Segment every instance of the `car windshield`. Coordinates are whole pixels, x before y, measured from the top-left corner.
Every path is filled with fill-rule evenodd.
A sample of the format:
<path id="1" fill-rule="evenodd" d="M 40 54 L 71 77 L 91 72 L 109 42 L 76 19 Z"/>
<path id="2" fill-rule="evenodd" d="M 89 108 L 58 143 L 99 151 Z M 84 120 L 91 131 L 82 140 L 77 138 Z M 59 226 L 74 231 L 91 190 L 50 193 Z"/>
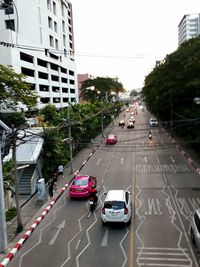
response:
<path id="1" fill-rule="evenodd" d="M 117 210 L 124 209 L 125 207 L 125 203 L 122 201 L 106 201 L 104 204 L 104 208 L 109 209 L 113 209 Z"/>
<path id="2" fill-rule="evenodd" d="M 157 120 L 155 119 L 151 119 L 151 122 L 157 122 Z"/>
<path id="3" fill-rule="evenodd" d="M 72 184 L 72 185 L 79 186 L 84 186 L 88 185 L 88 180 L 86 179 L 81 179 L 79 180 L 74 180 Z"/>

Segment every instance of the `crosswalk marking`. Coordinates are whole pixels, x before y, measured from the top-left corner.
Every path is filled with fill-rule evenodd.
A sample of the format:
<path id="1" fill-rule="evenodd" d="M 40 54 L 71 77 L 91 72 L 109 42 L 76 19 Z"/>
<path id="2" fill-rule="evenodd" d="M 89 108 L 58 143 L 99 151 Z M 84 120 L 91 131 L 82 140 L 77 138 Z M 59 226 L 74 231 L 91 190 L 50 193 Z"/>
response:
<path id="1" fill-rule="evenodd" d="M 137 263 L 139 267 L 142 266 L 156 266 L 163 267 L 161 266 L 170 267 L 181 267 L 192 266 L 192 261 L 187 252 L 186 249 L 178 248 L 173 248 L 145 247 L 139 247 L 137 253 Z"/>
<path id="2" fill-rule="evenodd" d="M 187 165 L 185 164 L 136 164 L 136 172 L 139 173 L 189 173 L 190 171 Z"/>

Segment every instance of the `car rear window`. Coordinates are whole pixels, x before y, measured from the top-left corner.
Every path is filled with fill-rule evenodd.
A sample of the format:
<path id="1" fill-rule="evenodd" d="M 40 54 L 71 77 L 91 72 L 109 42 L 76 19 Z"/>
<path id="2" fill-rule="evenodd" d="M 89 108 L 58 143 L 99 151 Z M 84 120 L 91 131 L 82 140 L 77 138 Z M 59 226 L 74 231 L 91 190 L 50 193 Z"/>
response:
<path id="1" fill-rule="evenodd" d="M 84 179 L 80 180 L 74 180 L 72 184 L 72 185 L 79 186 L 86 186 L 88 184 L 88 180 Z"/>
<path id="2" fill-rule="evenodd" d="M 106 201 L 104 204 L 104 208 L 109 209 L 116 209 L 114 210 L 124 209 L 125 207 L 125 203 L 122 201 Z"/>

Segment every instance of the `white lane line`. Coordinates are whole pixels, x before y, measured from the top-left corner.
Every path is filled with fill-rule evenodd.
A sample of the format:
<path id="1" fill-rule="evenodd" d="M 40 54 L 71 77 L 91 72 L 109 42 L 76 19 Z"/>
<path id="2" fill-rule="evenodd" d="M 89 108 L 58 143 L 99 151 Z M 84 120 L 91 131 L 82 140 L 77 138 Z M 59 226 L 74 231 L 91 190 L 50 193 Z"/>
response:
<path id="1" fill-rule="evenodd" d="M 102 159 L 100 158 L 99 158 L 96 164 L 97 165 L 99 165 Z"/>
<path id="2" fill-rule="evenodd" d="M 106 229 L 106 230 L 103 237 L 102 241 L 101 246 L 107 246 L 108 238 L 108 229 Z"/>
<path id="3" fill-rule="evenodd" d="M 124 162 L 124 158 L 121 158 L 120 163 L 122 166 Z"/>
<path id="4" fill-rule="evenodd" d="M 48 245 L 54 245 L 55 242 L 61 230 L 64 229 L 66 221 L 64 219 L 60 225 L 58 225 L 58 228 L 56 232 L 52 238 L 49 242 Z"/>
<path id="5" fill-rule="evenodd" d="M 175 163 L 176 162 L 174 158 L 171 156 L 170 157 L 170 161 L 171 159 L 172 163 Z"/>
<path id="6" fill-rule="evenodd" d="M 124 240 L 127 236 L 129 232 L 128 228 L 126 226 L 126 233 L 122 239 L 120 243 L 120 245 L 122 252 L 124 256 L 124 263 L 123 261 L 122 267 L 124 267 L 126 264 L 127 260 L 127 256 L 122 244 Z"/>
<path id="7" fill-rule="evenodd" d="M 81 240 L 79 239 L 76 246 L 76 251 L 78 248 Z"/>
<path id="8" fill-rule="evenodd" d="M 86 231 L 86 235 L 88 240 L 88 243 L 77 256 L 76 259 L 76 263 L 77 267 L 81 266 L 79 264 L 79 258 L 85 251 L 90 245 L 91 243 L 89 233 L 88 233 L 91 228 L 95 225 L 97 221 L 97 217 L 95 211 L 94 213 L 95 221 L 89 226 L 91 227 L 88 227 Z"/>

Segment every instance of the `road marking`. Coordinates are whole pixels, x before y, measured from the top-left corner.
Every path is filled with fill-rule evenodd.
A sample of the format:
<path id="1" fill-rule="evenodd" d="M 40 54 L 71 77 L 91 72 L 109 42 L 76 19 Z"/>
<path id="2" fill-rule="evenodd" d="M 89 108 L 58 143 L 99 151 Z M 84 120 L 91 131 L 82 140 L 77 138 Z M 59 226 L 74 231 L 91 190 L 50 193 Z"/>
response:
<path id="1" fill-rule="evenodd" d="M 145 215 L 162 215 L 161 208 L 161 204 L 158 198 L 148 198 L 148 211 L 145 212 Z"/>
<path id="2" fill-rule="evenodd" d="M 58 228 L 56 232 L 48 244 L 49 245 L 54 245 L 55 242 L 62 228 L 63 229 L 65 226 L 65 222 L 66 222 L 64 219 L 60 225 L 58 225 Z"/>
<path id="3" fill-rule="evenodd" d="M 174 248 L 144 247 L 139 247 L 138 250 L 138 255 L 139 255 L 137 260 L 138 266 L 144 266 L 142 265 L 149 266 L 162 266 L 169 267 L 167 266 L 174 267 L 192 266 L 192 261 L 188 254 L 186 249 L 178 248 Z"/>
<path id="4" fill-rule="evenodd" d="M 172 163 L 175 163 L 175 159 L 171 156 L 170 157 L 170 161 L 171 159 Z"/>
<path id="5" fill-rule="evenodd" d="M 96 164 L 97 165 L 99 165 L 102 159 L 100 158 L 99 158 Z"/>
<path id="6" fill-rule="evenodd" d="M 122 166 L 124 162 L 124 158 L 121 158 L 120 163 Z"/>
<path id="7" fill-rule="evenodd" d="M 103 237 L 102 241 L 101 246 L 107 246 L 108 238 L 108 229 L 106 229 L 106 230 Z"/>
<path id="8" fill-rule="evenodd" d="M 82 240 L 79 239 L 76 246 L 76 250 L 77 250 L 80 244 L 80 241 Z"/>

